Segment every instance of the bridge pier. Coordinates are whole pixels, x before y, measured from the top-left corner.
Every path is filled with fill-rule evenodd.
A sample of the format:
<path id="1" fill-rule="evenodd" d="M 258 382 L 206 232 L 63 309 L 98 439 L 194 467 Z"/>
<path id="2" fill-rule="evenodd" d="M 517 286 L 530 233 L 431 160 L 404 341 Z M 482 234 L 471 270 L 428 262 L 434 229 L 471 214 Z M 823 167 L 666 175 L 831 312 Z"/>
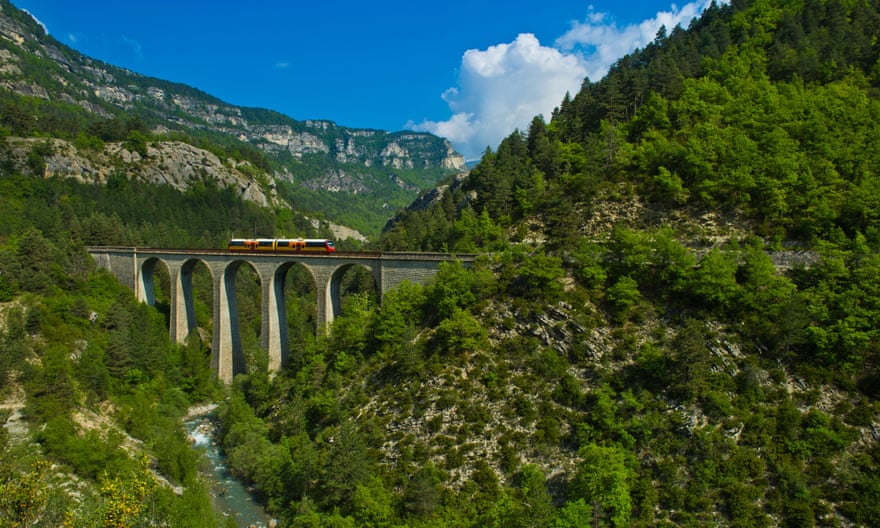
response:
<path id="1" fill-rule="evenodd" d="M 444 254 L 351 254 L 339 255 L 258 254 L 203 250 L 143 249 L 127 247 L 92 247 L 87 249 L 99 266 L 113 274 L 122 283 L 131 288 L 139 301 L 154 305 L 155 297 L 153 276 L 156 266 L 161 263 L 167 267 L 170 280 L 170 310 L 169 335 L 172 342 L 183 343 L 196 327 L 192 275 L 196 264 L 204 263 L 212 275 L 214 325 L 211 352 L 211 366 L 216 378 L 229 384 L 236 374 L 246 372 L 246 362 L 240 334 L 235 286 L 236 274 L 242 265 L 251 265 L 261 281 L 262 308 L 261 347 L 267 352 L 269 372 L 277 372 L 287 363 L 289 352 L 289 336 L 284 295 L 286 274 L 294 264 L 299 264 L 309 271 L 315 282 L 318 332 L 324 332 L 341 311 L 340 286 L 342 277 L 351 266 L 361 266 L 371 270 L 379 297 L 405 280 L 424 285 L 437 271 L 441 262 L 459 260 L 468 265 L 474 260 L 472 255 L 453 256 Z"/>
<path id="2" fill-rule="evenodd" d="M 257 268 L 257 272 L 260 277 L 262 290 L 261 346 L 268 354 L 268 362 L 267 367 L 270 372 L 277 372 L 286 364 L 289 350 L 288 343 L 288 330 L 284 292 L 286 273 L 291 266 L 276 266 L 272 264 L 260 263 Z"/>
<path id="3" fill-rule="evenodd" d="M 237 314 L 237 302 L 235 292 L 235 276 L 241 264 L 241 261 L 232 263 L 228 266 L 212 269 L 214 292 L 213 301 L 214 325 L 212 341 L 211 362 L 212 369 L 218 379 L 228 383 L 232 381 L 235 374 L 246 372 Z"/>
<path id="4" fill-rule="evenodd" d="M 178 266 L 169 266 L 170 284 L 170 337 L 173 342 L 183 343 L 196 327 L 196 321 L 193 301 L 192 274 L 195 262 L 184 262 Z"/>

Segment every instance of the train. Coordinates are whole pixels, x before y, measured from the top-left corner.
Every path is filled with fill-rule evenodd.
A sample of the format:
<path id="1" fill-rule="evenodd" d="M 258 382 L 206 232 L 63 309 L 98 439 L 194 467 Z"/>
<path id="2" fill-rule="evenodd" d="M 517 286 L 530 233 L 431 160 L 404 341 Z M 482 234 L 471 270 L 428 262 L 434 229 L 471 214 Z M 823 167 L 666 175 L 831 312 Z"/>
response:
<path id="1" fill-rule="evenodd" d="M 332 253 L 336 251 L 335 243 L 328 239 L 269 239 L 260 238 L 258 239 L 231 239 L 227 246 L 227 250 L 232 251 L 262 252 L 273 253 L 300 253 L 304 252 L 313 253 Z"/>

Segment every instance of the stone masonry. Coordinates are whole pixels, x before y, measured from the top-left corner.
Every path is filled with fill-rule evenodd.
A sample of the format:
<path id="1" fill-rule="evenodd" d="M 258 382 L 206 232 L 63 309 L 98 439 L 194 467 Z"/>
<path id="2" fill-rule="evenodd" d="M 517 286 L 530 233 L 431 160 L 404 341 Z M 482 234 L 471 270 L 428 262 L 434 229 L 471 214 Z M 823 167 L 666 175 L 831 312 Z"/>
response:
<path id="1" fill-rule="evenodd" d="M 158 265 L 166 266 L 170 279 L 170 338 L 176 342 L 183 342 L 196 327 L 193 299 L 192 273 L 197 263 L 203 263 L 211 273 L 213 285 L 213 308 L 214 326 L 211 355 L 212 368 L 218 379 L 228 383 L 237 374 L 246 370 L 239 329 L 235 292 L 236 273 L 242 265 L 249 265 L 256 271 L 262 286 L 262 347 L 267 351 L 269 372 L 276 372 L 286 363 L 289 350 L 284 293 L 285 274 L 294 264 L 301 264 L 315 279 L 317 295 L 317 315 L 319 330 L 326 328 L 340 312 L 340 285 L 342 277 L 351 266 L 360 266 L 370 270 L 380 296 L 406 281 L 422 285 L 435 275 L 441 262 L 458 260 L 468 267 L 473 261 L 474 255 L 409 253 L 270 254 L 201 250 L 155 249 L 124 247 L 90 247 L 89 251 L 98 266 L 110 272 L 122 283 L 132 289 L 139 301 L 154 305 L 155 297 L 153 275 Z"/>

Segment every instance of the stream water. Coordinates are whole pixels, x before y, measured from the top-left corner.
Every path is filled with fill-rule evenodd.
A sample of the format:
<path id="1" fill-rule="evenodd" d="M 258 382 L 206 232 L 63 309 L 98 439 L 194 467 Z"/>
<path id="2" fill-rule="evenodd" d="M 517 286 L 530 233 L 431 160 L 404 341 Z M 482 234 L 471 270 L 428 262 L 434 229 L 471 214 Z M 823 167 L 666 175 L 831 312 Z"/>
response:
<path id="1" fill-rule="evenodd" d="M 270 518 L 259 504 L 255 502 L 250 491 L 239 481 L 230 474 L 225 463 L 225 458 L 213 437 L 214 431 L 214 424 L 211 415 L 202 415 L 185 422 L 186 429 L 195 447 L 203 452 L 209 464 L 202 472 L 203 476 L 208 482 L 214 502 L 214 509 L 225 516 L 234 518 L 239 528 L 252 527 L 269 527 Z"/>

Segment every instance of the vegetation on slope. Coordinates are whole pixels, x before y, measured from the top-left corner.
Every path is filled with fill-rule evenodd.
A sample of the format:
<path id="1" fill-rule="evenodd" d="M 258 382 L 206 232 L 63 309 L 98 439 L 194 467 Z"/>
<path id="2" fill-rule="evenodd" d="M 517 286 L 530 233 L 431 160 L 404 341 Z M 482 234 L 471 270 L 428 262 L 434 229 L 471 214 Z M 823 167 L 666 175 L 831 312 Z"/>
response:
<path id="1" fill-rule="evenodd" d="M 874 302 L 879 259 L 864 247 L 854 247 L 790 277 L 780 275 L 760 245 L 707 253 L 699 262 L 666 231 L 644 233 L 620 229 L 608 250 L 585 244 L 571 263 L 552 255 L 512 248 L 470 270 L 449 265 L 427 289 L 409 285 L 388 295 L 380 308 L 352 300 L 327 337 L 303 349 L 285 373 L 271 381 L 257 372 L 238 378 L 232 398 L 223 406 L 223 440 L 232 470 L 255 485 L 276 515 L 297 527 L 336 523 L 345 526 L 588 526 L 722 525 L 735 526 L 871 524 L 880 519 L 875 503 L 877 453 L 873 425 L 877 421 L 876 310 L 843 308 L 858 297 L 860 306 Z"/>
<path id="2" fill-rule="evenodd" d="M 0 429 L 0 526 L 133 526 L 151 519 L 177 526 L 216 526 L 207 491 L 197 478 L 197 457 L 186 436 L 181 419 L 190 404 L 215 395 L 205 353 L 196 340 L 191 347 L 172 346 L 168 341 L 166 319 L 153 308 L 140 304 L 111 275 L 97 272 L 82 244 L 63 228 L 48 235 L 30 225 L 8 237 L 0 247 L 0 365 L 4 423 L 13 411 L 23 413 L 26 429 L 15 432 Z M 27 201 L 38 210 L 39 199 Z M 178 496 L 174 486 L 184 486 Z"/>
<path id="3" fill-rule="evenodd" d="M 712 8 L 688 30 L 676 28 L 564 101 L 548 125 L 540 117 L 487 154 L 466 180 L 423 211 L 405 213 L 385 234 L 383 248 L 488 251 L 470 270 L 451 263 L 426 287 L 407 285 L 385 295 L 380 306 L 368 295 L 350 295 L 327 336 L 304 330 L 309 308 L 291 309 L 295 354 L 283 373 L 273 377 L 257 368 L 237 378 L 221 408 L 221 438 L 232 471 L 254 485 L 272 513 L 288 526 L 855 526 L 880 524 L 877 422 L 880 303 L 875 159 L 877 6 L 871 2 L 755 0 Z M 159 379 L 178 386 L 185 400 L 210 391 L 174 348 L 165 353 L 150 339 L 130 349 L 128 375 L 109 383 L 107 399 L 116 405 L 162 401 L 148 412 L 118 414 L 132 431 L 150 439 L 180 400 L 158 390 Z M 21 237 L 18 227 L 5 240 L 3 276 L 15 277 L 8 298 L 20 301 L 32 274 L 5 270 L 34 269 L 47 277 L 33 284 L 76 284 L 75 250 L 31 266 L 21 241 L 46 240 L 62 249 L 73 239 L 65 229 Z M 38 390 L 67 365 L 76 395 L 92 393 L 60 351 L 29 344 L 40 361 L 29 389 L 28 399 L 61 405 Z M 44 452 L 93 480 L 92 466 L 58 448 L 63 422 L 41 439 Z M 801 264 L 778 261 L 768 249 L 810 249 Z M 111 338 L 88 337 L 98 344 L 112 381 Z M 187 476 L 180 453 L 164 464 L 171 479 Z M 56 203 L 56 194 L 23 192 L 20 203 Z M 257 324 L 243 324 L 243 339 L 255 358 Z M 39 468 L 16 467 L 4 474 L 39 479 Z M 26 219 L 63 213 L 26 204 Z M 155 315 L 143 306 L 139 327 L 158 328 Z M 137 468 L 125 461 L 130 482 L 139 482 Z M 246 322 L 258 311 L 244 306 Z"/>
<path id="4" fill-rule="evenodd" d="M 232 458 L 235 471 L 253 481 L 290 525 L 427 526 L 837 526 L 877 524 L 878 320 L 878 240 L 876 196 L 878 9 L 872 1 L 757 1 L 712 8 L 690 28 L 661 32 L 653 44 L 617 64 L 605 79 L 564 100 L 548 125 L 539 117 L 487 154 L 467 179 L 424 210 L 403 213 L 381 241 L 382 248 L 495 252 L 471 271 L 449 267 L 428 288 L 406 288 L 386 297 L 381 307 L 351 306 L 331 330 L 272 382 L 256 373 L 239 379 L 225 411 L 224 443 L 230 453 L 261 453 L 253 459 Z M 811 250 L 793 267 L 772 250 Z"/>
<path id="5" fill-rule="evenodd" d="M 105 186 L 79 184 L 69 180 L 41 179 L 4 172 L 0 175 L 0 392 L 3 422 L 21 412 L 26 426 L 19 431 L 0 429 L 0 525 L 139 526 L 151 521 L 176 526 L 216 526 L 208 491 L 197 477 L 198 459 L 184 432 L 181 418 L 192 404 L 222 398 L 222 389 L 213 383 L 207 350 L 196 335 L 185 347 L 168 341 L 167 301 L 160 287 L 158 309 L 136 302 L 130 291 L 105 272 L 97 271 L 84 246 L 92 244 L 116 244 L 164 247 L 222 246 L 235 226 L 310 236 L 318 234 L 311 225 L 239 200 L 229 191 L 204 186 L 182 193 L 165 186 L 154 186 L 117 178 Z M 243 274 L 240 312 L 250 321 L 259 315 L 259 285 Z M 198 298 L 196 307 L 200 321 L 210 333 L 210 299 Z M 291 320 L 314 329 L 309 313 L 291 306 Z M 212 291 L 209 284 L 198 289 L 201 294 Z M 247 343 L 256 349 L 256 338 Z"/>

